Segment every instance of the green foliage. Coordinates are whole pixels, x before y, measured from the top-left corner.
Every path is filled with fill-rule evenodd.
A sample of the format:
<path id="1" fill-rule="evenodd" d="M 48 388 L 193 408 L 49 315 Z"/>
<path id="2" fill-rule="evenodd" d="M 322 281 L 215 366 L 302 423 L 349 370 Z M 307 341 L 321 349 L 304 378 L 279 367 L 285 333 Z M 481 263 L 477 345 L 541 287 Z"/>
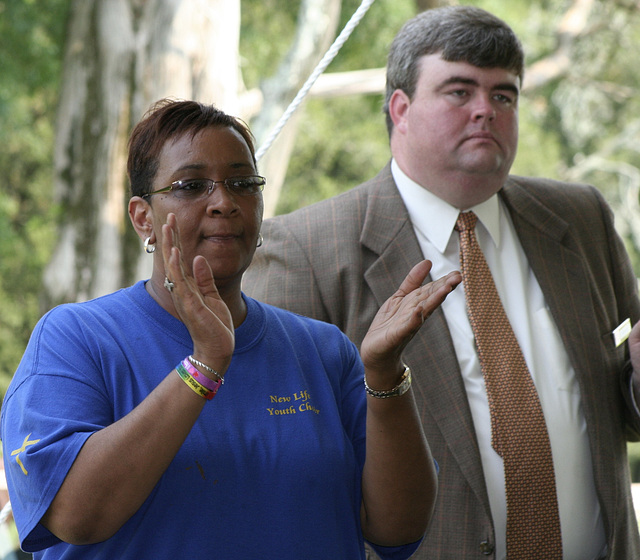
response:
<path id="1" fill-rule="evenodd" d="M 50 257 L 54 236 L 52 208 L 52 172 L 53 128 L 61 66 L 61 54 L 68 0 L 50 0 L 45 11 L 39 1 L 0 1 L 0 66 L 3 70 L 0 91 L 0 173 L 0 309 L 0 396 L 4 392 L 21 356 L 32 328 L 39 316 L 38 296 L 44 267 Z"/>
<path id="2" fill-rule="evenodd" d="M 590 183 L 597 186 L 611 205 L 616 215 L 616 224 L 627 245 L 636 274 L 640 276 L 640 229 L 638 225 L 638 193 L 640 189 L 640 156 L 638 145 L 640 129 L 638 88 L 640 84 L 636 68 L 635 47 L 639 38 L 640 13 L 637 8 L 618 2 L 597 2 L 590 20 L 590 32 L 576 40 L 572 50 L 572 65 L 566 76 L 546 92 L 547 109 L 545 118 L 541 120 L 541 128 L 546 131 L 546 136 L 556 140 L 559 148 L 557 174 L 559 178 Z"/>
<path id="3" fill-rule="evenodd" d="M 389 47 L 395 35 L 405 22 L 415 14 L 415 5 L 413 0 L 377 0 L 369 9 L 351 35 L 337 56 L 327 70 L 329 72 L 356 70 L 371 68 L 380 68 L 385 66 Z M 342 30 L 361 4 L 361 0 L 342 0 L 342 12 L 338 32 Z"/>
<path id="4" fill-rule="evenodd" d="M 247 88 L 259 87 L 261 81 L 274 74 L 282 58 L 286 53 L 295 34 L 297 15 L 300 6 L 301 0 L 243 0 L 241 4 L 241 23 L 240 42 L 241 64 L 243 79 Z"/>
<path id="5" fill-rule="evenodd" d="M 382 96 L 359 96 L 326 100 L 316 99 L 310 100 L 301 116 L 297 141 L 296 155 L 290 162 L 288 176 L 279 199 L 276 213 L 285 213 L 332 196 L 350 188 L 367 178 L 373 177 L 384 165 L 389 158 L 388 144 L 384 142 L 387 134 L 380 108 L 382 104 Z M 321 143 L 316 142 L 318 138 L 329 139 Z M 317 118 L 321 114 L 326 118 Z"/>

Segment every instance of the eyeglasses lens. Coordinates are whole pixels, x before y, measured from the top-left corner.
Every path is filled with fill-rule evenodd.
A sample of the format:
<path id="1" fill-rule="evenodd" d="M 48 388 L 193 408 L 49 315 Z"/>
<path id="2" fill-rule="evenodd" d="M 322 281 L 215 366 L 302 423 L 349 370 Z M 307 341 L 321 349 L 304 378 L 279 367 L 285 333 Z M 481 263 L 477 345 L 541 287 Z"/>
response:
<path id="1" fill-rule="evenodd" d="M 229 178 L 223 181 L 215 181 L 208 179 L 196 179 L 185 181 L 178 181 L 172 184 L 172 190 L 175 196 L 182 199 L 197 199 L 210 194 L 214 190 L 216 183 L 223 183 L 230 192 L 237 195 L 252 195 L 257 194 L 263 190 L 266 181 L 263 177 L 257 176 L 247 176 L 243 177 L 235 177 Z"/>

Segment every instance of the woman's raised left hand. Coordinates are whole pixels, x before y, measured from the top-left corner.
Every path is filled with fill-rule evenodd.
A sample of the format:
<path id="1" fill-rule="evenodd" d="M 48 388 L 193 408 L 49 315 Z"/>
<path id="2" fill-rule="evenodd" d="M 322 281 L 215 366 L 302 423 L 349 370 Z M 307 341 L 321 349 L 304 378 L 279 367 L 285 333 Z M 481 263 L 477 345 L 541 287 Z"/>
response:
<path id="1" fill-rule="evenodd" d="M 422 285 L 431 269 L 432 263 L 425 259 L 413 267 L 399 288 L 381 307 L 375 317 L 361 345 L 361 355 L 366 371 L 385 372 L 392 376 L 386 384 L 393 386 L 401 367 L 401 353 L 429 316 L 462 281 L 462 276 L 458 271 L 454 271 L 435 281 Z"/>

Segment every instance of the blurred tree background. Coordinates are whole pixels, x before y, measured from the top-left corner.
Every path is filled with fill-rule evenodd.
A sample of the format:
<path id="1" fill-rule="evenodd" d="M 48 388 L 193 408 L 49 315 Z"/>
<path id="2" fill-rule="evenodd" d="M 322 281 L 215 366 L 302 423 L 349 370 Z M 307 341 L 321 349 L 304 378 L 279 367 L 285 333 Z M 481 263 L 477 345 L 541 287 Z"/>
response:
<path id="1" fill-rule="evenodd" d="M 617 227 L 627 243 L 636 271 L 640 275 L 640 220 L 638 216 L 638 194 L 640 186 L 640 119 L 636 49 L 640 43 L 640 7 L 632 0 L 479 0 L 458 2 L 483 7 L 506 20 L 522 38 L 527 58 L 527 74 L 521 104 L 521 144 L 513 172 L 522 175 L 539 175 L 593 183 L 600 188 L 615 210 Z M 54 204 L 52 184 L 55 122 L 62 76 L 62 65 L 71 0 L 6 0 L 0 0 L 0 146 L 0 346 L 0 397 L 3 393 L 18 363 L 35 322 L 46 309 L 42 299 L 43 273 L 51 258 L 64 212 Z M 287 212 L 345 190 L 374 175 L 389 159 L 388 140 L 381 111 L 382 93 L 323 97 L 310 95 L 296 114 L 297 130 L 284 184 L 277 202 L 276 213 Z M 240 54 L 242 78 L 248 90 L 259 89 L 277 70 L 295 35 L 302 0 L 241 0 Z M 421 9 L 437 3 L 412 0 L 376 0 L 326 72 L 334 73 L 384 67 L 389 43 L 404 21 Z M 338 32 L 360 5 L 360 0 L 342 0 Z"/>
<path id="2" fill-rule="evenodd" d="M 68 6 L 68 0 L 50 0 L 44 10 L 42 2 L 31 1 L 3 0 L 0 4 L 0 68 L 3 76 L 0 82 L 0 373 L 0 394 L 4 392 L 21 356 L 35 321 L 40 316 L 39 295 L 44 267 L 51 255 L 57 221 L 56 210 L 52 205 L 52 163 L 55 113 L 61 76 L 62 55 Z"/>

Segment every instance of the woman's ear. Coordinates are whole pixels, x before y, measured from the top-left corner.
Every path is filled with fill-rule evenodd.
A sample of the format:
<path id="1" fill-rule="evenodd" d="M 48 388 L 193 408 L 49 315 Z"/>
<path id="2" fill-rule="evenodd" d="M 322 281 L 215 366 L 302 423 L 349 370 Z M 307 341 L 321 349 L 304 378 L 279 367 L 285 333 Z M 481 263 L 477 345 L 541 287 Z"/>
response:
<path id="1" fill-rule="evenodd" d="M 134 196 L 129 200 L 128 211 L 131 222 L 140 239 L 144 240 L 151 237 L 150 243 L 156 243 L 152 222 L 153 214 L 151 206 L 146 200 L 138 196 Z"/>

